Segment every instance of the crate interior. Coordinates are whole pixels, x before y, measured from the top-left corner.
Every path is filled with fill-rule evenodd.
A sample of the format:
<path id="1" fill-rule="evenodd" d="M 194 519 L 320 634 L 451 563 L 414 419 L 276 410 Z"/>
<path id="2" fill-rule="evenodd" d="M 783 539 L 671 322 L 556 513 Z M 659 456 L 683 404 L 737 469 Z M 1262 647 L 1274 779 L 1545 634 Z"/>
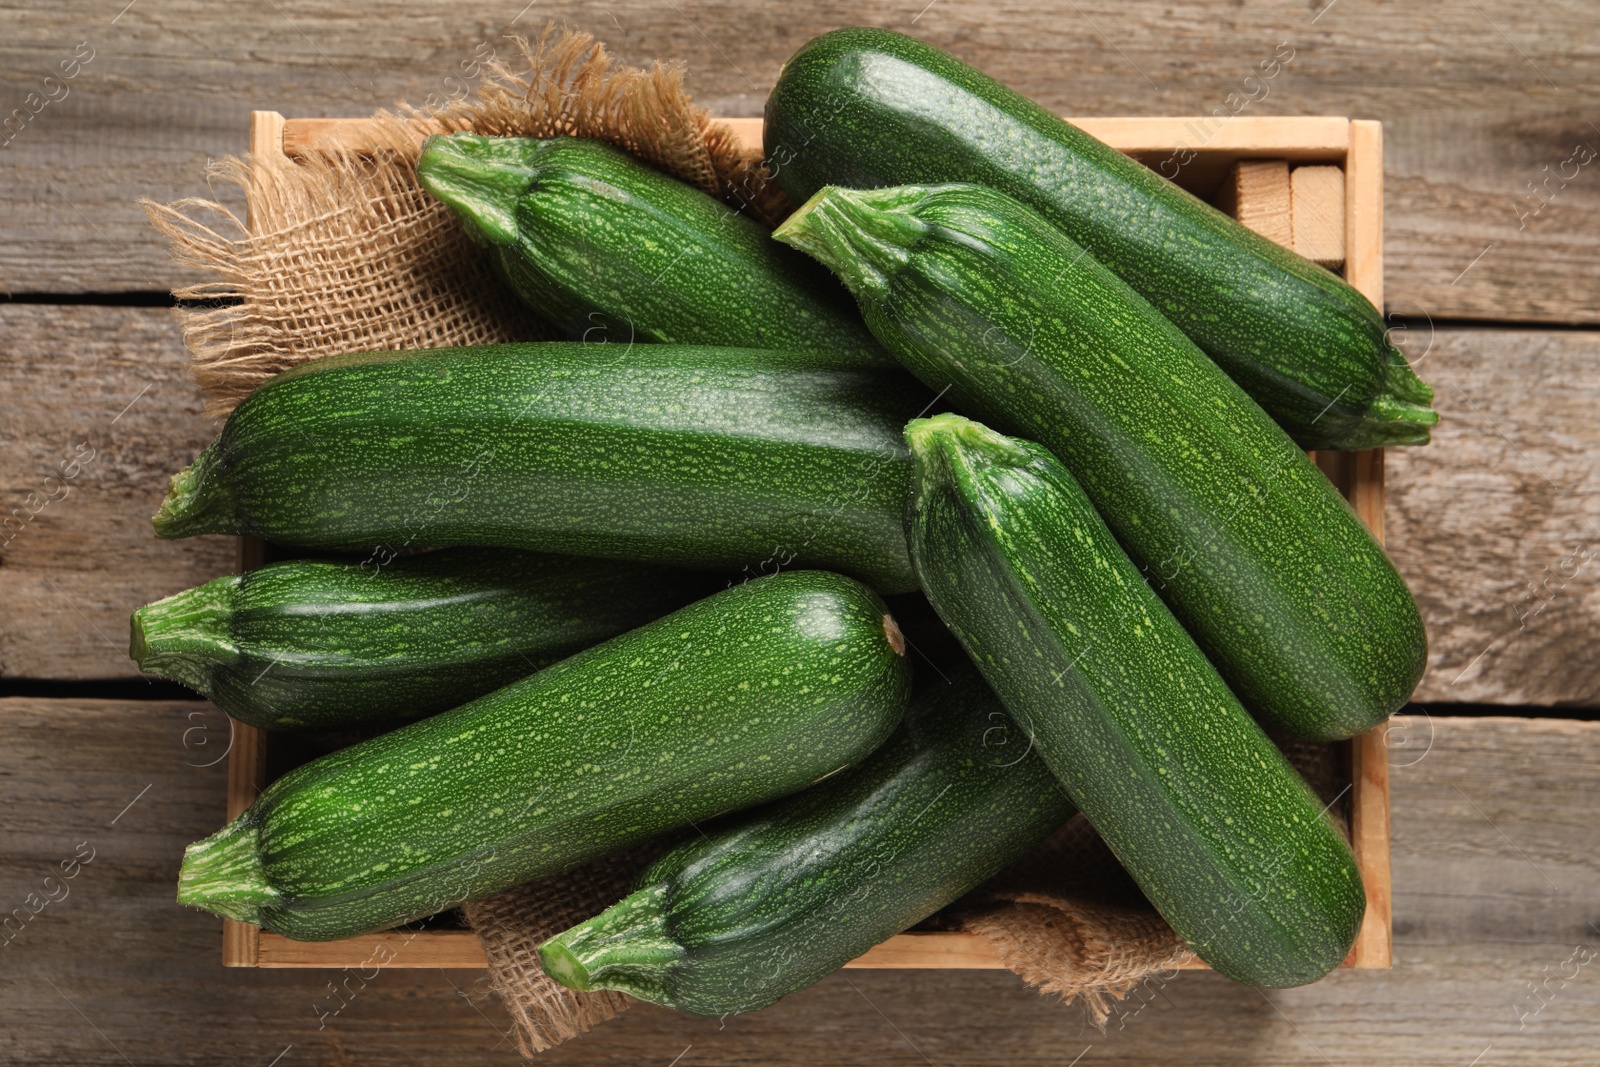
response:
<path id="1" fill-rule="evenodd" d="M 1326 191 L 1345 220 L 1347 261 L 1333 265 L 1381 308 L 1381 187 L 1381 135 L 1376 124 L 1316 117 L 1248 119 L 1221 123 L 1208 119 L 1073 119 L 1077 124 L 1209 202 L 1217 197 L 1237 161 L 1282 159 L 1290 165 L 1342 166 L 1344 186 Z M 483 966 L 482 951 L 455 911 L 398 930 L 336 942 L 302 944 L 225 919 L 224 964 L 236 966 L 355 967 L 370 959 L 375 943 L 403 944 L 390 966 Z M 1390 966 L 1389 856 L 1387 766 L 1381 729 L 1336 746 L 1342 778 L 1351 787 L 1336 800 L 1345 812 L 1369 896 L 1367 919 L 1346 966 Z M 359 737 L 289 737 L 238 726 L 229 764 L 229 818 L 244 808 L 263 785 L 303 762 L 354 741 Z M 891 939 L 852 966 L 919 967 L 997 967 L 991 952 L 966 935 L 915 931 Z M 252 153 L 276 152 L 292 158 L 307 145 L 332 140 L 358 148 L 363 140 L 363 120 L 329 119 L 285 120 L 274 112 L 256 112 L 252 122 Z M 1382 450 L 1371 453 L 1325 453 L 1315 458 L 1382 540 Z M 953 640 L 936 621 L 907 617 L 914 641 L 937 658 L 940 642 Z M 292 555 L 253 538 L 242 538 L 242 569 Z M 728 120 L 745 144 L 760 145 L 760 119 Z M 915 614 L 911 596 L 892 609 Z M 1242 218 L 1249 204 L 1232 205 Z"/>

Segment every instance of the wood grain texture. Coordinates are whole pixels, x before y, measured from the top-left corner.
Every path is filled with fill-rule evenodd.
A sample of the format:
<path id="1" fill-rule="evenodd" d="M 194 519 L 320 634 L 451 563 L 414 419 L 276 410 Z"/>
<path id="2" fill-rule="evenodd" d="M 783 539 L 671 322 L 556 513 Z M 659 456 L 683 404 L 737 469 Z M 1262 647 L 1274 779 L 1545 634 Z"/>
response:
<path id="1" fill-rule="evenodd" d="M 391 0 L 334 5 L 308 0 L 229 8 L 187 0 L 107 6 L 72 0 L 42 14 L 13 5 L 0 10 L 0 104 L 18 108 L 82 41 L 95 50 L 61 97 L 30 118 L 0 155 L 0 291 L 164 289 L 182 279 L 132 201 L 205 194 L 204 160 L 243 149 L 247 111 L 269 107 L 290 115 L 359 115 L 396 102 L 457 93 L 477 45 L 508 49 L 501 36 L 555 19 L 600 34 L 626 63 L 665 57 L 686 60 L 697 99 L 721 115 L 757 115 L 781 63 L 811 35 L 837 25 L 868 23 L 909 30 L 973 62 L 1058 112 L 1095 115 L 1222 115 L 1196 138 L 1226 136 L 1227 115 L 1328 114 L 1379 118 L 1386 124 L 1391 301 L 1400 313 L 1585 322 L 1600 320 L 1594 241 L 1600 236 L 1600 187 L 1595 164 L 1573 160 L 1578 145 L 1600 142 L 1592 122 L 1599 98 L 1588 0 L 1552 0 L 1534 7 L 1516 0 L 1437 6 L 1279 0 L 1141 5 L 1092 0 L 1066 8 L 1036 0 L 1004 5 L 822 2 L 783 14 L 731 0 L 666 5 L 626 0 L 598 7 L 565 0 L 529 9 L 519 0 L 420 9 Z M 1270 79 L 1261 70 L 1286 55 Z"/>
<path id="2" fill-rule="evenodd" d="M 1292 247 L 1302 255 L 1329 269 L 1341 267 L 1345 259 L 1345 175 L 1340 167 L 1309 165 L 1295 168 L 1289 177 L 1291 209 Z"/>
<path id="3" fill-rule="evenodd" d="M 273 968 L 328 968 L 330 960 L 356 966 L 377 954 L 392 953 L 395 967 L 481 968 L 486 964 L 482 947 L 471 930 L 450 930 L 417 932 L 387 931 L 336 942 L 298 942 L 266 931 L 245 941 L 238 932 L 251 929 L 248 925 L 223 919 L 225 943 L 224 966 L 259 966 Z M 868 950 L 845 967 L 855 969 L 1005 969 L 993 950 L 981 939 L 960 933 L 931 931 L 899 935 Z"/>
<path id="4" fill-rule="evenodd" d="M 1373 120 L 1351 121 L 1349 147 L 1345 168 L 1346 188 L 1345 192 L 1346 258 L 1344 273 L 1345 279 L 1379 309 L 1385 308 L 1384 242 L 1385 238 L 1384 131 L 1380 123 Z"/>
<path id="5" fill-rule="evenodd" d="M 1600 451 L 1600 334 L 1576 331 L 1466 329 L 1430 330 L 1425 319 L 1398 336 L 1437 391 L 1443 417 L 1432 446 L 1388 452 L 1388 547 L 1422 605 L 1430 636 L 1430 668 L 1416 699 L 1424 701 L 1595 705 L 1600 702 L 1600 664 L 1588 649 L 1600 612 L 1600 484 L 1592 457 Z M 235 568 L 232 538 L 157 542 L 146 525 L 170 478 L 216 431 L 201 415 L 172 317 L 162 309 L 15 304 L 0 308 L 5 345 L 0 355 L 0 489 L 6 494 L 0 518 L 49 486 L 45 478 L 85 440 L 97 451 L 59 500 L 47 504 L 0 552 L 0 669 L 6 677 L 107 678 L 134 674 L 125 654 L 127 616 L 135 606 Z"/>
<path id="6" fill-rule="evenodd" d="M 1600 463 L 1600 337 L 1593 333 L 1510 330 L 1430 330 L 1425 320 L 1406 332 L 1406 350 L 1423 377 L 1434 385 L 1441 418 L 1429 447 L 1387 450 L 1388 549 L 1419 600 L 1430 638 L 1429 667 L 1415 700 L 1543 705 L 1600 703 L 1600 656 L 1595 655 L 1594 636 L 1600 628 Z"/>
<path id="7" fill-rule="evenodd" d="M 1562 984 L 1562 965 L 1580 944 L 1600 949 L 1600 934 L 1589 926 L 1600 880 L 1592 829 L 1600 814 L 1600 723 L 1400 717 L 1389 750 L 1394 792 L 1396 969 L 1339 972 L 1308 988 L 1260 993 L 1203 972 L 1185 972 L 1136 994 L 1101 1035 L 1084 1024 L 1080 1011 L 1036 994 L 1005 971 L 850 971 L 761 1012 L 722 1021 L 687 1018 L 644 1004 L 539 1061 L 559 1064 L 713 1064 L 1066 1064 L 1087 1048 L 1081 1064 L 1465 1066 L 1492 1044 L 1481 1064 L 1591 1064 L 1600 1000 L 1596 963 Z M 174 904 L 171 885 L 183 845 L 215 829 L 224 793 L 220 764 L 204 770 L 182 738 L 202 722 L 225 737 L 221 715 L 205 703 L 0 700 L 0 748 L 8 753 L 8 774 L 0 777 L 0 905 L 19 908 L 81 841 L 96 849 L 61 901 L 43 907 L 0 952 L 0 1063 L 266 1064 L 290 1046 L 280 1065 L 515 1063 L 499 1010 L 475 973 L 370 968 L 340 972 L 226 970 L 217 963 L 215 918 Z"/>
<path id="8" fill-rule="evenodd" d="M 1285 159 L 1269 160 L 1242 160 L 1234 164 L 1212 202 L 1220 210 L 1230 215 L 1257 233 L 1287 248 L 1294 248 L 1291 208 L 1289 165 Z M 1342 218 L 1343 191 L 1341 186 L 1338 192 Z"/>
<path id="9" fill-rule="evenodd" d="M 235 539 L 219 536 L 160 543 L 147 522 L 165 492 L 166 481 L 215 435 L 216 425 L 202 417 L 176 324 L 165 309 L 13 304 L 0 306 L 0 470 L 0 544 L 0 676 L 39 678 L 106 678 L 138 675 L 127 655 L 128 617 L 133 608 L 234 569 Z"/>

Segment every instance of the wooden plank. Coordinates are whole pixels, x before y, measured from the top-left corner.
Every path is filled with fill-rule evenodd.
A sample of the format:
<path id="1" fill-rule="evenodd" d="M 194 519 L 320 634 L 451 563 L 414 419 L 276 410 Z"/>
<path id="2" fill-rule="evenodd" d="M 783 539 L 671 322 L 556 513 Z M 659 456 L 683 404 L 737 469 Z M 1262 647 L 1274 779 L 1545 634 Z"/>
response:
<path id="1" fill-rule="evenodd" d="M 1586 648 L 1600 615 L 1595 583 L 1600 516 L 1592 458 L 1600 449 L 1593 411 L 1600 403 L 1600 335 L 1583 332 L 1457 329 L 1431 331 L 1425 320 L 1398 336 L 1438 392 L 1442 421 L 1432 446 L 1388 452 L 1389 549 L 1416 592 L 1429 626 L 1432 662 L 1417 699 L 1519 704 L 1600 703 L 1600 668 Z M 229 538 L 157 542 L 145 521 L 160 501 L 168 478 L 210 439 L 215 427 L 201 416 L 175 326 L 162 309 L 13 304 L 0 308 L 0 326 L 8 340 L 0 389 L 0 486 L 10 509 L 25 508 L 28 493 L 60 492 L 46 477 L 87 440 L 97 456 L 67 483 L 68 495 L 47 505 L 0 549 L 0 609 L 29 623 L 0 628 L 0 671 L 11 678 L 127 678 L 134 670 L 125 656 L 126 617 L 135 606 L 231 570 L 236 565 Z"/>
<path id="2" fill-rule="evenodd" d="M 303 115 L 364 114 L 398 100 L 448 96 L 473 79 L 460 68 L 482 44 L 504 51 L 503 33 L 536 29 L 547 17 L 603 35 L 626 63 L 663 56 L 687 61 L 698 100 L 720 114 L 756 116 L 783 61 L 808 37 L 834 25 L 870 23 L 914 32 L 966 58 L 1057 112 L 1095 115 L 1186 114 L 1208 116 L 1188 140 L 1203 147 L 1224 144 L 1243 120 L 1280 113 L 1380 116 L 1388 126 L 1393 300 L 1407 314 L 1594 322 L 1600 319 L 1594 245 L 1600 234 L 1600 187 L 1591 164 L 1571 163 L 1577 145 L 1600 142 L 1591 126 L 1597 91 L 1583 80 L 1593 11 L 1585 0 L 1551 0 L 1532 17 L 1514 0 L 1410 10 L 1366 3 L 1308 8 L 1278 0 L 1243 0 L 1221 20 L 1205 4 L 1156 7 L 1098 2 L 1067 12 L 1040 0 L 989 8 L 940 4 L 920 13 L 894 4 L 822 2 L 779 18 L 733 0 L 707 0 L 689 7 L 620 0 L 602 9 L 562 0 L 529 11 L 516 0 L 404 13 L 372 0 L 330 7 L 301 0 L 237 10 L 188 0 L 110 8 L 69 0 L 54 19 L 33 19 L 21 7 L 0 11 L 0 89 L 13 109 L 84 40 L 96 51 L 60 100 L 41 109 L 0 155 L 0 291 L 158 290 L 195 276 L 175 269 L 133 200 L 206 194 L 204 160 L 243 149 L 242 124 L 252 107 Z"/>
<path id="3" fill-rule="evenodd" d="M 1345 175 L 1340 166 L 1308 165 L 1295 168 L 1290 175 L 1291 218 L 1293 235 L 1292 246 L 1300 254 L 1329 269 L 1338 269 L 1346 258 Z"/>
<path id="4" fill-rule="evenodd" d="M 1361 929 L 1347 965 L 1362 968 L 1387 968 L 1393 966 L 1392 941 L 1392 868 L 1391 813 L 1387 724 L 1383 724 L 1350 741 L 1350 762 L 1352 781 L 1349 824 L 1352 849 L 1360 867 L 1368 903 Z"/>
<path id="5" fill-rule="evenodd" d="M 226 821 L 231 821 L 246 810 L 259 794 L 260 784 L 266 781 L 266 734 L 261 729 L 229 719 L 231 742 L 228 755 L 226 793 Z M 221 920 L 222 932 L 222 964 L 227 967 L 254 967 L 266 965 L 261 949 L 262 931 L 255 925 L 225 918 Z"/>
<path id="6" fill-rule="evenodd" d="M 390 960 L 389 967 L 481 968 L 485 965 L 483 952 L 473 932 L 460 930 L 407 932 L 386 931 L 338 943 L 338 951 L 330 956 L 331 944 L 298 942 L 268 932 L 260 935 L 257 962 L 224 965 L 257 966 L 272 968 L 328 968 L 330 958 L 357 962 L 374 957 Z M 943 932 L 920 932 L 901 935 L 871 949 L 846 967 L 864 969 L 1004 969 L 992 950 L 981 940 L 963 934 Z"/>
<path id="7" fill-rule="evenodd" d="M 164 309 L 14 304 L 0 306 L 0 333 L 6 340 L 0 379 L 0 511 L 0 602 L 10 623 L 0 628 L 0 675 L 12 678 L 106 678 L 138 675 L 127 655 L 128 615 L 135 607 L 233 569 L 234 539 L 214 536 L 164 543 L 155 538 L 148 521 L 164 495 L 167 481 L 215 435 L 216 425 L 202 416 L 175 321 Z"/>
<path id="8" fill-rule="evenodd" d="M 1592 831 L 1600 813 L 1600 723 L 1401 716 L 1388 751 L 1393 776 L 1396 967 L 1391 972 L 1343 971 L 1304 989 L 1260 992 L 1199 971 L 1151 983 L 1113 1017 L 1104 1035 L 1082 1024 L 1080 1012 L 1030 990 L 1006 971 L 858 970 L 835 975 L 763 1012 L 721 1020 L 689 1018 L 644 1004 L 540 1060 L 555 1063 L 680 1063 L 1063 1064 L 1086 1049 L 1082 1064 L 1365 1065 L 1376 1063 L 1462 1067 L 1493 1046 L 1479 1064 L 1590 1064 L 1600 991 L 1592 965 L 1562 985 L 1559 975 L 1576 945 L 1600 946 L 1590 922 L 1600 878 Z M 505 1018 L 474 972 L 390 968 L 319 972 L 223 969 L 215 958 L 215 920 L 172 902 L 172 882 L 183 845 L 215 829 L 223 795 L 221 764 L 202 769 L 181 739 L 199 720 L 225 733 L 219 714 L 203 703 L 14 699 L 0 700 L 0 751 L 7 752 L 7 773 L 0 776 L 0 905 L 19 908 L 81 840 L 96 849 L 63 900 L 44 907 L 2 951 L 3 1061 L 93 1064 L 267 1063 L 293 1045 L 279 1065 L 506 1063 Z M 71 723 L 73 744 L 63 744 L 62 723 Z"/>
<path id="9" fill-rule="evenodd" d="M 1403 337 L 1409 357 L 1434 388 L 1441 419 L 1429 447 L 1388 450 L 1388 549 L 1421 605 L 1430 638 L 1429 669 L 1415 697 L 1421 701 L 1476 702 L 1533 705 L 1600 704 L 1600 659 L 1593 652 L 1594 634 L 1600 630 L 1600 488 L 1595 457 L 1600 454 L 1600 334 L 1511 330 L 1431 330 L 1424 320 Z"/>
<path id="10" fill-rule="evenodd" d="M 1204 117 L 1096 117 L 1068 116 L 1069 120 L 1110 145 L 1157 169 L 1167 162 L 1178 184 L 1206 200 L 1213 199 L 1239 154 L 1273 154 L 1283 160 L 1343 163 L 1348 146 L 1350 121 L 1339 117 L 1240 117 L 1213 131 L 1179 166 L 1171 162 L 1176 145 L 1198 144 Z M 292 159 L 313 148 L 338 145 L 357 152 L 368 151 L 374 146 L 364 118 L 301 118 L 286 119 L 281 148 Z M 720 119 L 742 144 L 756 151 L 763 147 L 763 119 L 734 117 Z M 1288 246 L 1289 232 L 1268 235 Z"/>
<path id="11" fill-rule="evenodd" d="M 1345 197 L 1346 255 L 1344 274 L 1347 281 L 1380 309 L 1385 308 L 1384 226 L 1385 181 L 1383 127 L 1375 120 L 1352 121 L 1350 146 L 1345 165 L 1346 193 Z"/>
<path id="12" fill-rule="evenodd" d="M 1230 159 L 1246 153 L 1271 153 L 1279 159 L 1298 161 L 1343 161 L 1348 144 L 1349 120 L 1335 116 L 1242 116 L 1217 129 L 1196 152 Z M 1135 116 L 1113 117 L 1066 115 L 1066 120 L 1131 156 L 1166 158 L 1176 146 L 1199 140 L 1204 116 Z M 283 129 L 282 150 L 294 158 L 313 148 L 337 145 L 356 151 L 370 151 L 373 146 L 364 117 L 287 117 Z M 732 130 L 740 143 L 753 149 L 762 147 L 763 119 L 732 116 L 718 119 Z"/>
<path id="13" fill-rule="evenodd" d="M 1232 166 L 1212 202 L 1217 208 L 1263 236 L 1287 248 L 1294 248 L 1291 214 L 1291 199 L 1288 161 L 1281 159 L 1266 160 L 1240 160 Z M 1343 193 L 1340 189 L 1341 209 Z"/>

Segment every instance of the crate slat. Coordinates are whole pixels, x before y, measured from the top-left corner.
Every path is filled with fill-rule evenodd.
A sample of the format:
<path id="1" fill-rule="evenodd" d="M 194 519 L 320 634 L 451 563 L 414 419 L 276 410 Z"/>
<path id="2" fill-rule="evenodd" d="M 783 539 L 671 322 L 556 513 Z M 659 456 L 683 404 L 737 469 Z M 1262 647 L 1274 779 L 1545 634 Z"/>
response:
<path id="1" fill-rule="evenodd" d="M 1264 237 L 1286 247 L 1293 247 L 1292 204 L 1289 164 L 1287 160 L 1240 160 L 1232 166 L 1213 201 L 1214 206 Z M 1341 189 L 1339 206 L 1342 213 L 1343 201 Z"/>
<path id="2" fill-rule="evenodd" d="M 1336 269 L 1345 260 L 1345 177 L 1340 167 L 1328 165 L 1306 165 L 1294 168 L 1290 176 L 1292 247 L 1303 256 L 1329 269 Z"/>

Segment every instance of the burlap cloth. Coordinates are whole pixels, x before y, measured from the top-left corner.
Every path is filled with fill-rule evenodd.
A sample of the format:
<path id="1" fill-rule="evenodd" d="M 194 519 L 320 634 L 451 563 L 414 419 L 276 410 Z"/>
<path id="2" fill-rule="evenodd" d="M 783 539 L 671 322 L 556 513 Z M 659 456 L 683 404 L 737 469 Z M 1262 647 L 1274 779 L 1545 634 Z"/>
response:
<path id="1" fill-rule="evenodd" d="M 361 148 L 316 147 L 293 162 L 277 154 L 214 163 L 211 177 L 242 186 L 250 209 L 250 225 L 211 201 L 142 202 L 155 226 L 170 238 L 178 260 L 213 273 L 215 280 L 176 291 L 179 299 L 206 303 L 177 310 L 208 412 L 222 417 L 269 376 L 305 361 L 333 353 L 548 339 L 548 329 L 504 290 L 447 209 L 420 189 L 413 172 L 421 140 L 429 133 L 459 130 L 526 136 L 579 135 L 607 141 L 772 225 L 790 209 L 759 160 L 688 98 L 680 65 L 619 69 L 591 36 L 549 29 L 536 41 L 512 39 L 514 58 L 482 62 L 477 88 L 457 103 L 426 110 L 405 106 L 375 115 Z M 1102 1025 L 1113 1002 L 1146 979 L 1192 958 L 1080 816 L 1068 823 L 1033 855 L 930 921 L 987 938 L 1006 965 L 1040 989 L 1084 1004 L 1092 1021 Z M 624 895 L 646 855 L 636 851 L 467 904 L 464 909 L 487 954 L 492 981 L 513 1020 L 522 1053 L 536 1053 L 584 1032 L 628 1006 L 626 995 L 573 993 L 543 976 L 535 949 L 541 941 L 597 913 Z M 1290 746 L 1289 756 L 1326 801 L 1335 801 L 1348 780 L 1331 745 Z"/>

